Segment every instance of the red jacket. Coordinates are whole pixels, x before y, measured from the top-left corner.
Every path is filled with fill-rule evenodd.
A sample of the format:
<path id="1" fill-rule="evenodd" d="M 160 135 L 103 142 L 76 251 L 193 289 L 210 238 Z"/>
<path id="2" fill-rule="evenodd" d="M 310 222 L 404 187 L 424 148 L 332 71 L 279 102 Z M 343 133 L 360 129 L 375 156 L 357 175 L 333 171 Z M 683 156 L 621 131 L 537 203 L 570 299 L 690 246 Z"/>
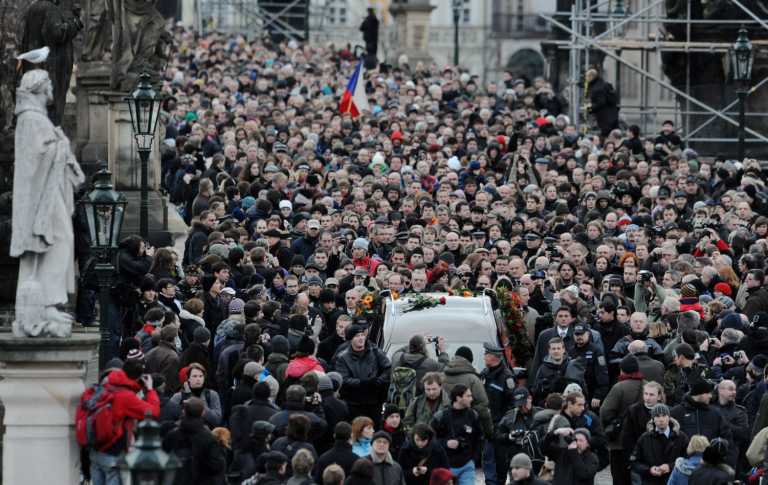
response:
<path id="1" fill-rule="evenodd" d="M 145 391 L 145 396 L 143 400 L 136 394 L 143 390 L 140 383 L 128 377 L 123 370 L 115 370 L 108 375 L 107 382 L 111 386 L 114 397 L 112 408 L 113 417 L 115 424 L 122 423 L 121 428 L 127 439 L 118 439 L 119 450 L 114 447 L 109 451 L 125 451 L 133 440 L 133 433 L 137 420 L 143 420 L 148 410 L 154 418 L 158 418 L 160 414 L 160 402 L 159 397 L 155 390 Z"/>
<path id="2" fill-rule="evenodd" d="M 369 257 L 371 256 L 365 256 L 364 258 L 356 259 L 352 260 L 356 268 L 362 268 L 366 270 L 370 276 L 374 276 L 376 272 L 376 269 L 381 262 L 381 260 L 374 258 Z"/>
<path id="3" fill-rule="evenodd" d="M 300 378 L 309 372 L 316 371 L 324 373 L 325 371 L 316 358 L 309 356 L 305 357 L 298 357 L 290 361 L 286 370 L 286 377 L 291 377 Z"/>

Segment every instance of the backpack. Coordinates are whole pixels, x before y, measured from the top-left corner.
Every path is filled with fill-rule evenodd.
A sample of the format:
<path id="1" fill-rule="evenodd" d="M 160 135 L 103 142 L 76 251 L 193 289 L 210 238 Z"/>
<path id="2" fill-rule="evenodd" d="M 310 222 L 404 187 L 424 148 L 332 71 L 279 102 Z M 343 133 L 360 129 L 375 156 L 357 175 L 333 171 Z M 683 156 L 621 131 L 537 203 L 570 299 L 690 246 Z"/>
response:
<path id="1" fill-rule="evenodd" d="M 113 415 L 114 389 L 111 385 L 94 384 L 82 394 L 75 416 L 75 431 L 78 444 L 83 447 L 88 447 L 97 451 L 105 451 L 114 445 L 124 434 L 122 423 L 116 423 Z"/>
<path id="2" fill-rule="evenodd" d="M 396 405 L 403 414 L 408 406 L 415 397 L 416 389 L 417 374 L 416 369 L 428 358 L 425 356 L 411 364 L 404 364 L 393 369 L 391 375 L 391 382 L 388 390 L 386 403 Z"/>

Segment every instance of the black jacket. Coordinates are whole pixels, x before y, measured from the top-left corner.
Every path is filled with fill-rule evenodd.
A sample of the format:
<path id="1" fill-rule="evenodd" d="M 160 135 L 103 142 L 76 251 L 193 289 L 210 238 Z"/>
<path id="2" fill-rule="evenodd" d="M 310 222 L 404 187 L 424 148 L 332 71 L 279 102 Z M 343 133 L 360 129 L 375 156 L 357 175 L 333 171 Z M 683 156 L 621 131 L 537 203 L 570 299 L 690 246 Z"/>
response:
<path id="1" fill-rule="evenodd" d="M 595 476 L 599 468 L 599 461 L 597 456 L 589 449 L 583 453 L 579 453 L 574 449 L 570 449 L 561 447 L 559 437 L 553 433 L 549 433 L 545 438 L 541 450 L 555 462 L 555 474 L 551 484 L 554 485 L 593 485 Z"/>
<path id="2" fill-rule="evenodd" d="M 671 416 L 679 422 L 681 431 L 690 436 L 697 435 L 704 435 L 710 440 L 720 437 L 732 443 L 733 437 L 731 427 L 717 409 L 707 404 L 697 402 L 692 399 L 690 395 L 686 395 L 682 403 L 671 409 Z"/>
<path id="3" fill-rule="evenodd" d="M 688 438 L 684 433 L 680 432 L 679 425 L 674 419 L 670 419 L 670 427 L 669 436 L 655 430 L 653 423 L 648 422 L 647 431 L 641 435 L 630 458 L 631 469 L 641 476 L 643 484 L 654 485 L 666 485 L 670 475 L 675 466 L 675 460 L 679 457 L 685 457 Z M 651 467 L 663 465 L 668 464 L 670 472 L 660 476 L 655 476 L 650 473 Z"/>
<path id="4" fill-rule="evenodd" d="M 419 448 L 413 443 L 412 439 L 408 439 L 401 449 L 397 460 L 403 469 L 405 480 L 407 485 L 428 485 L 430 476 L 435 468 L 449 468 L 448 456 L 442 446 L 434 440 L 430 441 L 424 448 Z M 416 476 L 412 473 L 415 466 L 427 466 L 427 474 Z"/>
<path id="5" fill-rule="evenodd" d="M 389 358 L 376 346 L 366 343 L 365 349 L 361 352 L 354 352 L 351 347 L 342 352 L 338 357 L 335 364 L 336 370 L 343 376 L 343 383 L 341 389 L 341 398 L 349 404 L 359 405 L 374 404 L 381 402 L 382 392 L 386 392 L 389 386 L 391 365 Z"/>
<path id="6" fill-rule="evenodd" d="M 589 83 L 588 89 L 591 105 L 591 112 L 596 117 L 597 123 L 602 132 L 606 134 L 611 130 L 618 127 L 619 109 L 617 105 L 617 96 L 612 85 L 600 78 L 598 78 Z"/>
<path id="7" fill-rule="evenodd" d="M 732 483 L 735 474 L 734 470 L 727 465 L 723 464 L 716 466 L 710 465 L 703 461 L 701 465 L 692 473 L 688 480 L 688 485 L 729 485 Z"/>
<path id="8" fill-rule="evenodd" d="M 265 461 L 263 458 L 264 454 L 269 450 L 264 443 L 256 443 L 249 440 L 243 449 L 235 450 L 233 460 L 227 475 L 230 479 L 235 478 L 239 480 L 233 483 L 239 483 L 252 477 L 255 473 L 265 473 Z"/>
<path id="9" fill-rule="evenodd" d="M 287 428 L 290 415 L 295 414 L 301 414 L 307 416 L 310 421 L 310 437 L 313 441 L 319 438 L 324 432 L 327 427 L 327 422 L 323 418 L 312 412 L 304 410 L 303 407 L 297 405 L 289 401 L 284 404 L 282 410 L 272 416 L 269 420 L 275 427 L 274 436 L 279 437 L 284 435 Z"/>
<path id="10" fill-rule="evenodd" d="M 478 413 L 473 409 L 456 410 L 451 407 L 437 412 L 432 419 L 431 426 L 434 430 L 436 438 L 445 450 L 452 468 L 462 467 L 472 460 L 475 452 L 480 446 L 482 442 L 482 432 Z M 446 442 L 450 440 L 459 440 L 459 447 L 455 449 L 448 448 Z"/>
<path id="11" fill-rule="evenodd" d="M 742 312 L 751 320 L 755 313 L 768 311 L 768 289 L 761 287 L 753 289 L 748 289 L 748 295 Z"/>
<path id="12" fill-rule="evenodd" d="M 623 419 L 620 436 L 621 447 L 628 452 L 633 449 L 639 438 L 647 429 L 647 425 L 651 418 L 649 410 L 642 401 L 628 407 Z"/>
<path id="13" fill-rule="evenodd" d="M 177 485 L 197 484 L 202 485 L 219 485 L 223 480 L 226 469 L 226 457 L 223 449 L 201 418 L 183 418 L 178 428 L 170 432 L 163 441 L 164 450 L 175 453 L 177 458 L 181 461 L 181 466 L 177 471 L 174 482 Z"/>
<path id="14" fill-rule="evenodd" d="M 333 434 L 336 424 L 342 421 L 351 421 L 353 417 L 349 417 L 349 411 L 347 403 L 337 398 L 333 391 L 324 391 L 320 393 L 322 398 L 321 404 L 327 424 L 326 430 L 323 435 L 315 444 L 318 451 L 322 453 L 330 448 L 334 444 Z"/>
<path id="15" fill-rule="evenodd" d="M 511 481 L 511 485 L 550 485 L 549 482 L 544 481 L 534 476 L 530 476 L 529 478 L 521 480 Z"/>
<path id="16" fill-rule="evenodd" d="M 201 222 L 195 222 L 185 244 L 185 249 L 183 259 L 183 263 L 185 266 L 189 264 L 195 264 L 201 259 L 204 254 L 204 250 L 208 242 L 208 237 L 211 232 L 211 229 Z"/>
<path id="17" fill-rule="evenodd" d="M 491 369 L 486 367 L 481 373 L 487 395 L 488 396 L 490 413 L 494 424 L 498 423 L 506 413 L 513 406 L 513 392 L 516 386 L 514 376 L 507 366 L 502 362 L 496 367 Z"/>
<path id="18" fill-rule="evenodd" d="M 359 458 L 356 454 L 352 452 L 352 445 L 346 441 L 340 440 L 336 440 L 331 448 L 320 456 L 315 467 L 315 481 L 322 484 L 322 474 L 326 467 L 331 464 L 337 464 L 345 471 L 345 476 L 349 476 L 353 463 Z"/>
<path id="19" fill-rule="evenodd" d="M 271 417 L 280 411 L 276 406 L 267 400 L 258 399 L 254 399 L 246 404 L 233 407 L 230 418 L 230 428 L 232 432 L 232 447 L 236 450 L 244 448 L 248 444 L 253 423 L 257 421 L 270 421 Z"/>
<path id="20" fill-rule="evenodd" d="M 201 365 L 205 368 L 207 374 L 212 369 L 211 366 L 208 347 L 204 345 L 192 342 L 189 346 L 182 354 L 180 360 L 180 366 L 185 367 L 192 363 L 197 363 Z"/>

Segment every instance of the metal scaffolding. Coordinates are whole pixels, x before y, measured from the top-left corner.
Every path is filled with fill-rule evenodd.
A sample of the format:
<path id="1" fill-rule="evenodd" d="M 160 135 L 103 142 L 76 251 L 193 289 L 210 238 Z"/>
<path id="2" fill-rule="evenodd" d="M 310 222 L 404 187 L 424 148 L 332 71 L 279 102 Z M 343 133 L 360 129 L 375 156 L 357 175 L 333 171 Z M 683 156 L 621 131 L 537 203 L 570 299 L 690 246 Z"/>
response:
<path id="1" fill-rule="evenodd" d="M 602 56 L 613 61 L 616 89 L 620 92 L 622 117 L 636 122 L 645 134 L 659 125 L 662 119 L 675 119 L 685 143 L 736 143 L 736 136 L 708 135 L 705 129 L 718 119 L 724 125 L 738 126 L 738 118 L 733 109 L 739 103 L 725 95 L 721 106 L 699 99 L 692 89 L 692 80 L 697 73 L 691 73 L 689 53 L 727 54 L 732 46 L 732 42 L 708 42 L 692 37 L 692 29 L 699 26 L 724 27 L 745 25 L 753 31 L 759 31 L 763 39 L 768 35 L 768 24 L 739 0 L 730 0 L 735 9 L 744 19 L 713 19 L 695 18 L 689 0 L 686 9 L 676 18 L 667 18 L 664 0 L 640 0 L 636 2 L 637 12 L 626 12 L 623 7 L 626 2 L 615 0 L 574 0 L 570 12 L 563 11 L 541 16 L 556 29 L 567 34 L 568 38 L 552 42 L 559 50 L 568 52 L 568 75 L 566 96 L 570 103 L 570 114 L 579 129 L 585 121 L 584 102 L 585 89 L 584 74 Z M 661 72 L 662 56 L 671 53 L 686 54 L 685 87 L 676 86 Z M 620 90 L 622 67 L 640 76 L 639 89 L 629 97 Z M 767 136 L 747 126 L 746 131 L 751 137 L 746 142 L 768 142 Z M 754 80 L 749 92 L 750 96 L 768 82 L 768 77 Z M 755 40 L 752 34 L 755 50 L 768 46 L 768 40 Z M 751 112 L 746 115 L 754 120 L 767 115 L 762 112 Z M 674 99 L 664 103 L 662 94 L 675 94 Z M 652 86 L 656 88 L 657 96 L 652 96 Z M 670 34 L 669 29 L 674 29 L 676 36 Z"/>
<path id="2" fill-rule="evenodd" d="M 306 40 L 310 31 L 319 28 L 324 19 L 319 6 L 308 0 L 194 0 L 194 25 L 199 32 L 215 31 L 233 33 L 241 33 L 249 37 L 265 31 L 284 38 L 296 40 Z"/>

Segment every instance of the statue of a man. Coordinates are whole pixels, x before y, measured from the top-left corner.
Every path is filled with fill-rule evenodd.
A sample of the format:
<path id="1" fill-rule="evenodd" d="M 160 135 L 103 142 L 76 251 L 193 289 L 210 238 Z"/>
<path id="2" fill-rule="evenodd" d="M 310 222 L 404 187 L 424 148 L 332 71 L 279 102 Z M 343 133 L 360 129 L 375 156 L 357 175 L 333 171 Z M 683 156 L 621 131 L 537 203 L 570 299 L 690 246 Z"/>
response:
<path id="1" fill-rule="evenodd" d="M 86 180 L 72 152 L 69 141 L 59 126 L 55 127 L 48 117 L 46 108 L 54 99 L 52 83 L 46 70 L 36 69 L 25 73 L 17 90 L 14 183 L 10 256 L 20 258 L 19 280 L 16 305 L 16 319 L 12 325 L 15 336 L 46 336 L 65 337 L 71 334 L 72 317 L 58 308 L 68 301 L 68 293 L 74 293 L 74 237 L 72 223 L 75 189 Z"/>
<path id="2" fill-rule="evenodd" d="M 26 63 L 22 64 L 24 72 L 32 69 L 41 68 L 46 69 L 53 84 L 53 90 L 54 102 L 49 111 L 51 119 L 56 126 L 60 125 L 63 115 L 73 67 L 74 57 L 73 39 L 84 26 L 79 18 L 80 12 L 79 8 L 67 14 L 61 7 L 58 0 L 37 0 L 28 9 L 23 22 L 22 40 L 18 51 L 25 52 L 48 46 L 50 53 L 44 65 L 36 66 Z"/>
<path id="3" fill-rule="evenodd" d="M 167 47 L 172 39 L 165 27 L 165 21 L 155 6 L 156 0 L 107 0 L 107 13 L 113 24 L 112 39 L 112 76 L 111 83 L 113 89 L 131 90 L 135 87 L 139 74 L 146 71 L 153 76 L 153 80 L 164 67 L 168 57 Z"/>

